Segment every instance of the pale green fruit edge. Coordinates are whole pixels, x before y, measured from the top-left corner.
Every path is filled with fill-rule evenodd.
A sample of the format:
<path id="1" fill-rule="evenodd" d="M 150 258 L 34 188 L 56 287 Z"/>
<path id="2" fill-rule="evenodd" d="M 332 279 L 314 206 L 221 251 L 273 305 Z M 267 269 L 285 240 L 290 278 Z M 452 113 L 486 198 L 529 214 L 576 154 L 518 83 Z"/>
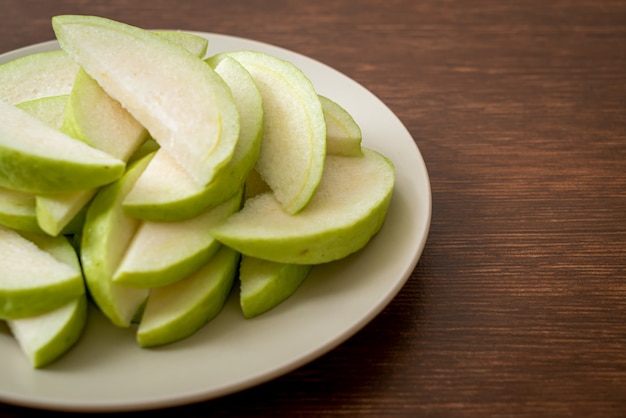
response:
<path id="1" fill-rule="evenodd" d="M 24 239 L 34 244 L 42 251 L 46 252 L 59 261 L 72 267 L 76 274 L 60 282 L 33 289 L 0 289 L 0 317 L 6 319 L 18 319 L 40 315 L 55 309 L 77 297 L 84 294 L 85 290 L 82 273 L 73 248 L 65 237 L 51 237 L 38 233 L 19 231 L 19 235 Z"/>
<path id="2" fill-rule="evenodd" d="M 382 226 L 384 222 L 394 189 L 395 175 L 393 164 L 388 158 L 371 149 L 363 148 L 364 156 L 357 158 L 378 158 L 388 171 L 391 178 L 390 186 L 385 192 L 385 196 L 378 201 L 370 210 L 366 216 L 356 219 L 331 231 L 326 230 L 322 227 L 320 231 L 313 230 L 307 236 L 281 236 L 280 232 L 268 237 L 252 237 L 244 230 L 236 225 L 236 220 L 245 210 L 234 215 L 222 224 L 215 227 L 211 232 L 219 241 L 244 255 L 281 263 L 306 264 L 321 264 L 343 258 L 363 248 Z M 284 216 L 291 216 L 296 220 L 299 214 L 289 215 L 284 212 Z M 356 157 L 343 157 L 337 156 L 333 158 L 342 158 L 351 159 Z M 261 195 L 256 198 L 262 198 L 267 195 Z M 263 218 L 258 220 L 263 223 Z M 279 225 L 277 231 L 281 230 Z M 271 230 L 271 225 L 267 227 Z M 248 212 L 247 217 L 251 216 Z"/>
<path id="3" fill-rule="evenodd" d="M 151 254 L 148 249 L 141 254 L 145 261 L 144 269 L 139 270 L 135 264 L 134 269 L 126 266 L 124 258 L 113 277 L 114 282 L 123 285 L 140 288 L 151 288 L 164 286 L 182 279 L 195 272 L 209 261 L 221 247 L 221 243 L 215 239 L 206 231 L 205 240 L 200 247 L 190 248 L 182 243 L 178 246 L 174 245 L 171 251 L 177 253 L 185 249 L 187 251 L 170 264 L 157 270 L 152 268 L 157 265 L 158 260 L 150 260 Z M 222 204 L 210 209 L 194 218 L 184 221 L 166 223 L 168 228 L 179 226 L 176 239 L 180 240 L 184 239 L 186 229 L 190 227 L 207 229 L 205 225 L 208 221 L 212 224 L 220 222 L 239 209 L 241 201 L 242 191 L 241 191 Z M 130 246 L 134 245 L 142 230 L 138 230 Z M 144 237 L 150 242 L 154 242 L 148 237 Z M 175 236 L 170 240 L 174 242 Z M 129 254 L 127 249 L 126 257 Z"/>
<path id="4" fill-rule="evenodd" d="M 36 195 L 34 207 L 34 221 L 37 225 L 37 229 L 32 230 L 41 231 L 53 236 L 75 232 L 81 225 L 80 216 L 77 216 L 95 193 L 95 189 L 64 193 Z M 64 95 L 44 97 L 19 103 L 16 106 L 26 111 L 38 119 L 55 128 L 61 129 L 66 113 L 66 109 L 70 95 L 65 93 Z M 40 69 L 45 72 L 45 67 Z"/>
<path id="5" fill-rule="evenodd" d="M 240 254 L 226 247 L 222 247 L 212 259 L 202 268 L 189 277 L 165 287 L 153 289 L 146 306 L 137 330 L 137 341 L 140 347 L 149 347 L 169 344 L 189 337 L 218 315 L 221 311 L 233 286 Z M 166 321 L 158 321 L 152 317 L 166 314 Z"/>
<path id="6" fill-rule="evenodd" d="M 128 161 L 129 158 L 148 137 L 148 133 L 122 106 L 119 102 L 113 99 L 101 88 L 97 82 L 82 69 L 77 74 L 65 111 L 61 129 L 65 133 L 124 161 Z M 110 137 L 113 131 L 117 137 Z M 111 126 L 116 126 L 112 132 Z"/>
<path id="7" fill-rule="evenodd" d="M 326 143 L 326 153 L 330 155 L 340 155 L 352 157 L 358 157 L 364 155 L 361 148 L 362 134 L 360 128 L 350 113 L 340 105 L 334 101 L 324 96 L 319 95 L 323 110 L 327 128 Z"/>
<path id="8" fill-rule="evenodd" d="M 308 145 L 311 152 L 307 174 L 296 193 L 284 193 L 280 191 L 283 180 L 277 180 L 275 170 L 277 166 L 272 158 L 264 158 L 268 151 L 282 153 L 275 145 L 268 147 L 270 136 L 265 128 L 259 159 L 256 168 L 277 196 L 283 207 L 289 213 L 294 214 L 305 208 L 313 196 L 322 177 L 326 152 L 326 127 L 320 100 L 310 79 L 304 74 L 302 70 L 290 62 L 269 54 L 256 51 L 234 51 L 222 53 L 239 61 L 245 68 L 249 70 L 261 93 L 264 105 L 264 126 L 270 123 L 267 110 L 267 96 L 252 69 L 263 68 L 260 72 L 264 72 L 272 74 L 283 82 L 288 83 L 290 87 L 305 111 L 310 132 L 310 141 Z M 289 175 L 280 172 L 280 176 Z"/>
<path id="9" fill-rule="evenodd" d="M 4 122 L 0 127 L 0 186 L 12 189 L 35 193 L 48 193 L 72 191 L 103 185 L 118 179 L 124 173 L 125 163 L 98 150 L 94 149 L 46 124 L 24 110 L 0 101 L 0 116 Z M 28 148 L 25 144 L 41 144 L 41 146 Z M 69 147 L 73 150 L 72 152 L 57 147 Z M 84 154 L 90 161 L 81 160 Z M 39 141 L 43 135 L 47 142 Z"/>
<path id="10" fill-rule="evenodd" d="M 118 262 L 121 257 L 139 222 L 135 219 L 129 218 L 123 213 L 121 202 L 143 170 L 149 161 L 149 155 L 132 163 L 123 177 L 119 180 L 109 185 L 102 187 L 92 201 L 87 211 L 82 234 L 80 248 L 80 255 L 86 283 L 94 302 L 101 312 L 114 324 L 121 327 L 128 327 L 147 296 L 148 292 L 144 289 L 134 289 L 113 283 L 112 278 Z M 110 251 L 117 251 L 117 255 L 112 255 Z"/>
<path id="11" fill-rule="evenodd" d="M 87 295 L 83 292 L 79 297 L 56 309 L 36 316 L 6 321 L 20 347 L 34 368 L 41 368 L 51 363 L 71 348 L 79 339 L 86 324 L 87 314 Z M 19 233 L 26 239 L 32 242 L 42 250 L 47 252 L 56 259 L 82 272 L 77 254 L 67 237 L 51 237 L 47 235 L 38 233 Z"/>
<path id="12" fill-rule="evenodd" d="M 313 265 L 277 263 L 243 255 L 240 262 L 239 278 L 240 282 L 240 305 L 245 318 L 249 319 L 262 314 L 274 308 L 294 294 L 299 287 L 309 274 Z"/>
<path id="13" fill-rule="evenodd" d="M 13 289 L 0 288 L 0 319 L 17 319 L 39 315 L 55 309 L 85 293 L 82 271 L 78 268 L 74 268 L 75 274 L 57 283 L 40 286 L 35 289 L 31 288 Z M 74 251 L 72 247 L 65 237 L 49 237 L 42 234 L 20 231 L 16 232 L 24 239 L 33 243 L 42 251 L 47 252 L 59 261 L 69 264 L 65 260 L 63 252 Z M 56 248 L 60 246 L 68 248 Z"/>
<path id="14" fill-rule="evenodd" d="M 6 321 L 22 351 L 34 368 L 42 368 L 50 364 L 67 352 L 79 341 L 87 322 L 88 308 L 87 295 L 83 294 L 73 301 L 69 302 L 67 306 L 63 306 L 53 311 L 35 317 Z M 31 327 L 34 332 L 40 331 L 33 342 L 26 335 Z M 61 326 L 55 329 L 55 325 Z"/>

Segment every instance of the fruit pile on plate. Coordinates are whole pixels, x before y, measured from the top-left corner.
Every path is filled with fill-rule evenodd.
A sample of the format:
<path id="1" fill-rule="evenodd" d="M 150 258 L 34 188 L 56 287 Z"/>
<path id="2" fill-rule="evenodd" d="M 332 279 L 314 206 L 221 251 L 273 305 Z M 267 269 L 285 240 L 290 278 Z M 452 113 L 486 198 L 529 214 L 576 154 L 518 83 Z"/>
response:
<path id="1" fill-rule="evenodd" d="M 87 303 L 93 303 L 116 327 L 136 326 L 137 343 L 142 347 L 167 344 L 188 337 L 219 313 L 236 281 L 240 286 L 239 297 L 243 315 L 248 319 L 266 312 L 293 294 L 315 265 L 339 260 L 363 248 L 383 225 L 396 180 L 392 163 L 380 153 L 361 146 L 361 130 L 349 113 L 337 103 L 319 94 L 304 73 L 293 64 L 266 53 L 254 51 L 230 51 L 207 56 L 208 39 L 190 33 L 146 30 L 100 17 L 64 15 L 53 18 L 52 25 L 62 50 L 28 55 L 0 66 L 0 320 L 5 320 L 33 367 L 46 366 L 76 343 L 86 325 Z"/>

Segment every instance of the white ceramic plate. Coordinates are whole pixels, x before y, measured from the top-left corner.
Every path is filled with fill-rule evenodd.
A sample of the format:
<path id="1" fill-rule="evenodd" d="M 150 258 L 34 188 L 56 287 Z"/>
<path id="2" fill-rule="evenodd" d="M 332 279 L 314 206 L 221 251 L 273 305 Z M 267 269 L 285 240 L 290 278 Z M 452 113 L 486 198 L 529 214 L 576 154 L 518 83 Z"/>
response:
<path id="1" fill-rule="evenodd" d="M 363 145 L 377 150 L 390 158 L 396 164 L 397 182 L 386 223 L 365 249 L 342 261 L 316 267 L 297 293 L 275 309 L 253 320 L 245 320 L 240 312 L 236 290 L 220 315 L 187 340 L 157 349 L 140 349 L 135 342 L 133 329 L 119 329 L 110 324 L 93 308 L 85 333 L 77 346 L 53 364 L 42 370 L 32 370 L 7 329 L 0 323 L 0 401 L 25 406 L 71 411 L 118 411 L 160 408 L 207 400 L 245 389 L 285 374 L 328 352 L 356 333 L 382 311 L 403 286 L 416 265 L 426 241 L 431 219 L 431 195 L 429 179 L 423 159 L 410 134 L 388 107 L 358 83 L 324 64 L 288 50 L 250 40 L 216 34 L 200 33 L 209 39 L 209 53 L 247 49 L 264 51 L 291 61 L 308 75 L 320 93 L 334 99 L 352 113 L 363 131 Z M 28 54 L 59 48 L 55 40 L 24 48 L 0 56 L 0 63 Z"/>

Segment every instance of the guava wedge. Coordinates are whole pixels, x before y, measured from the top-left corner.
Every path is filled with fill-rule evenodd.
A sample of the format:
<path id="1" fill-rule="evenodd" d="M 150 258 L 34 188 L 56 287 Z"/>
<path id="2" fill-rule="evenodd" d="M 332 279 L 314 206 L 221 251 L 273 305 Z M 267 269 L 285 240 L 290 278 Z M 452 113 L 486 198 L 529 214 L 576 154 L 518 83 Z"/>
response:
<path id="1" fill-rule="evenodd" d="M 336 102 L 320 94 L 319 98 L 322 105 L 325 120 L 327 129 L 326 138 L 326 153 L 332 155 L 355 156 L 362 156 L 361 144 L 362 138 L 362 134 L 359 126 L 349 112 Z"/>
<path id="2" fill-rule="evenodd" d="M 290 297 L 308 276 L 313 267 L 312 265 L 278 263 L 243 255 L 241 259 L 239 272 L 240 286 L 240 306 L 245 317 L 249 319 L 262 314 L 272 309 Z"/>
<path id="3" fill-rule="evenodd" d="M 326 154 L 326 128 L 321 103 L 313 85 L 303 72 L 293 64 L 267 53 L 255 51 L 236 51 L 223 53 L 235 59 L 246 68 L 254 80 L 262 96 L 264 117 L 264 130 L 259 159 L 255 168 L 273 191 L 277 199 L 288 213 L 295 214 L 307 206 L 319 184 L 324 168 L 324 158 Z"/>
<path id="4" fill-rule="evenodd" d="M 87 295 L 83 294 L 61 307 L 54 310 L 37 316 L 7 321 L 10 330 L 33 368 L 43 368 L 56 360 L 74 346 L 81 336 L 87 321 Z"/>
<path id="5" fill-rule="evenodd" d="M 188 220 L 173 222 L 142 222 L 127 249 L 122 260 L 113 277 L 113 282 L 133 287 L 148 288 L 162 286 L 180 280 L 191 274 L 207 262 L 220 248 L 221 244 L 211 236 L 209 232 L 212 226 L 222 221 L 239 209 L 241 200 L 241 191 L 224 203 L 208 210 L 201 214 Z"/>
<path id="6" fill-rule="evenodd" d="M 80 337 L 86 324 L 87 314 L 87 296 L 84 292 L 77 297 L 58 308 L 39 315 L 6 321 L 21 349 L 34 368 L 41 368 L 53 362 L 76 344 Z M 54 238 L 41 234 L 23 234 L 23 236 L 56 259 L 77 271 L 81 270 L 76 252 L 68 240 L 64 238 Z"/>
<path id="7" fill-rule="evenodd" d="M 68 255 L 77 258 L 73 248 L 65 237 L 50 238 L 42 234 L 19 233 L 0 225 L 0 318 L 7 319 L 17 319 L 39 315 L 57 308 L 85 293 L 85 289 L 81 270 L 77 265 L 73 266 L 61 260 Z"/>
<path id="8" fill-rule="evenodd" d="M 204 61 L 183 48 L 150 31 L 108 19 L 94 16 L 63 15 L 52 17 L 52 25 L 60 45 L 109 95 L 120 103 L 181 166 L 201 186 L 208 184 L 231 159 L 239 134 L 239 116 L 230 90 L 224 81 Z"/>
<path id="9" fill-rule="evenodd" d="M 142 347 L 148 347 L 169 344 L 190 336 L 212 319 L 219 314 L 232 288 L 235 278 L 239 257 L 238 253 L 226 247 L 222 247 L 213 258 L 200 269 L 188 277 L 169 285 L 153 289 L 148 300 L 137 331 L 137 342 Z"/>
<path id="10" fill-rule="evenodd" d="M 81 69 L 77 74 L 62 123 L 62 131 L 76 138 L 121 160 L 126 161 L 147 138 L 148 134 L 145 128 L 126 111 L 119 102 L 113 99 L 101 88 L 97 82 Z"/>
<path id="11" fill-rule="evenodd" d="M 80 249 L 80 256 L 83 268 L 85 280 L 93 300 L 102 313 L 114 324 L 121 327 L 128 327 L 148 296 L 148 289 L 140 289 L 124 286 L 113 282 L 113 276 L 127 248 L 139 225 L 140 221 L 124 214 L 122 207 L 122 201 L 148 163 L 151 155 L 148 155 L 130 164 L 128 170 L 121 179 L 100 189 L 88 207 L 81 236 Z"/>
<path id="12" fill-rule="evenodd" d="M 125 163 L 99 150 L 92 148 L 80 141 L 62 133 L 23 110 L 0 100 L 0 186 L 11 189 L 34 193 L 54 193 L 72 191 L 96 187 L 115 181 L 122 175 L 125 169 Z"/>
<path id="13" fill-rule="evenodd" d="M 248 256 L 283 263 L 306 264 L 318 264 L 340 259 L 363 248 L 383 225 L 394 188 L 395 174 L 392 162 L 374 150 L 363 148 L 364 157 L 327 156 L 323 178 L 316 193 L 307 207 L 295 215 L 287 213 L 272 193 L 264 193 L 247 200 L 242 210 L 229 217 L 225 222 L 212 229 L 213 236 L 224 244 Z"/>
<path id="14" fill-rule="evenodd" d="M 49 193 L 34 196 L 34 214 L 38 229 L 52 236 L 56 236 L 63 232 L 67 232 L 66 228 L 96 192 L 96 189 L 87 189 L 74 192 L 70 192 L 49 194 Z M 57 96 L 44 97 L 20 103 L 15 105 L 55 129 L 61 129 L 63 124 L 70 94 Z"/>

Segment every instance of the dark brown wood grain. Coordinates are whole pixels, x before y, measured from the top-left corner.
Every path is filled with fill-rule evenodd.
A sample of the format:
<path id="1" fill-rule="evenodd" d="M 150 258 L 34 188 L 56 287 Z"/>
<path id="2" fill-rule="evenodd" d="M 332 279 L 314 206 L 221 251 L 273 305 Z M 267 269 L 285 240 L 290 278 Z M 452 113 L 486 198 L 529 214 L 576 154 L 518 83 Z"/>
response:
<path id="1" fill-rule="evenodd" d="M 223 398 L 164 411 L 145 412 L 136 415 L 225 416 L 255 415 L 277 417 L 311 416 L 538 417 L 626 417 L 626 2 L 619 0 L 500 1 L 496 0 L 274 1 L 65 1 L 1 0 L 0 53 L 52 38 L 50 16 L 63 13 L 99 14 L 148 28 L 175 28 L 226 33 L 276 44 L 316 58 L 349 75 L 379 96 L 405 123 L 423 154 L 431 177 L 434 210 L 430 234 L 421 260 L 405 287 L 382 314 L 340 347 L 296 371 L 265 384 Z M 33 411 L 0 403 L 0 418 L 26 416 Z"/>

